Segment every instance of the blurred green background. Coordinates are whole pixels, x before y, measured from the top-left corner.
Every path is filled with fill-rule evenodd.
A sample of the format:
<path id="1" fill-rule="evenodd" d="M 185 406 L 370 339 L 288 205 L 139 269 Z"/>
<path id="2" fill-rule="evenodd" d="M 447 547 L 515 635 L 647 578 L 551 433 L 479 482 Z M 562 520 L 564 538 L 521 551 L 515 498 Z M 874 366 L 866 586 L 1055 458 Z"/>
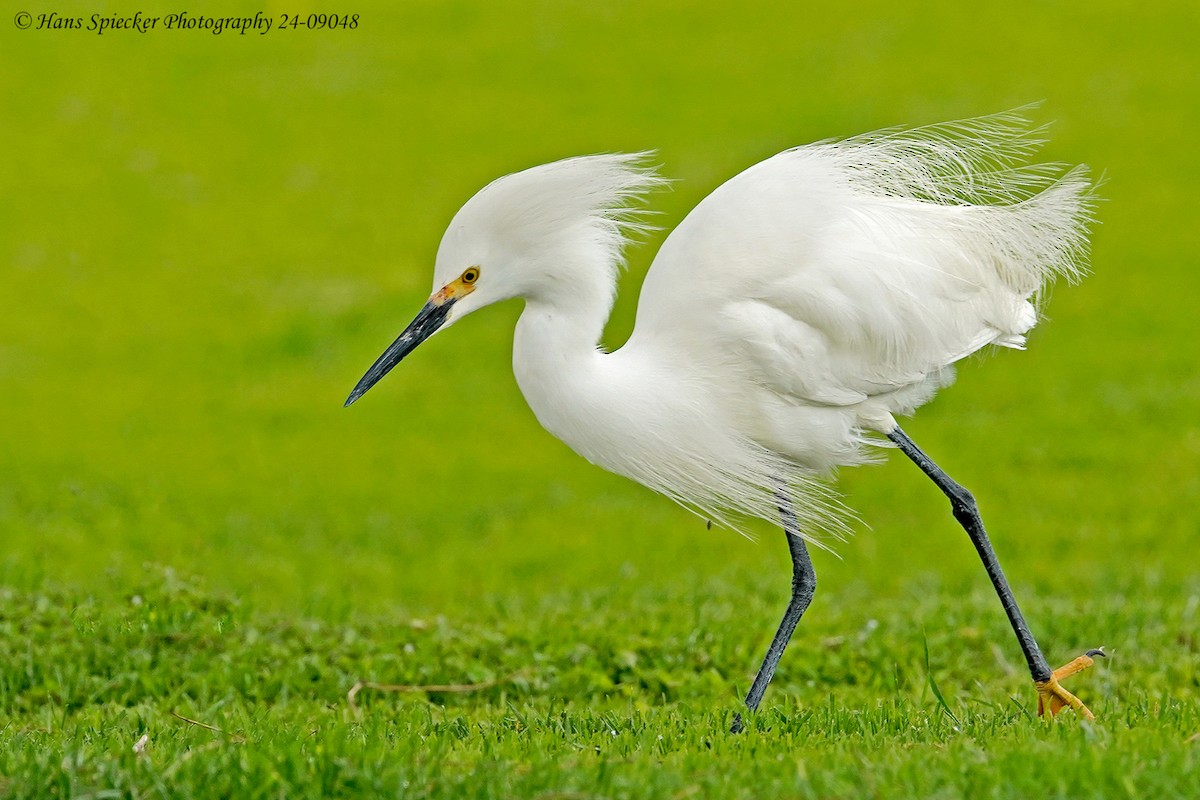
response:
<path id="1" fill-rule="evenodd" d="M 370 793 L 431 797 L 1022 797 L 1185 796 L 1197 773 L 1200 451 L 1197 298 L 1200 75 L 1195 4 L 861 2 L 850 5 L 627 2 L 359 2 L 355 5 L 222 4 L 198 13 L 358 13 L 357 29 L 238 32 L 19 30 L 14 14 L 164 14 L 186 10 L 163 3 L 19 3 L 0 25 L 0 796 L 328 796 Z M 1103 179 L 1090 278 L 1055 290 L 1026 353 L 1002 352 L 963 363 L 957 382 L 904 426 L 937 461 L 978 496 L 1001 559 L 1051 662 L 1106 644 L 1114 657 L 1070 685 L 1099 713 L 1097 725 L 1036 726 L 1017 648 L 974 552 L 936 489 L 904 459 L 842 473 L 840 488 L 865 523 L 832 554 L 814 553 L 821 587 L 748 734 L 723 735 L 777 622 L 788 590 L 788 558 L 777 529 L 754 526 L 755 541 L 705 524 L 663 498 L 589 465 L 540 429 L 514 386 L 509 357 L 518 302 L 485 310 L 425 345 L 351 410 L 341 408 L 350 387 L 428 297 L 435 248 L 453 212 L 498 175 L 577 153 L 654 149 L 674 187 L 650 199 L 665 231 L 728 176 L 788 146 L 885 127 L 975 116 L 1042 100 L 1034 121 L 1052 123 L 1045 159 L 1089 164 Z M 605 344 L 619 347 L 631 330 L 639 283 L 663 235 L 635 247 Z M 410 684 L 483 683 L 479 693 L 371 694 L 345 699 L 357 680 Z M 949 704 L 934 702 L 935 673 Z"/>
<path id="2" fill-rule="evenodd" d="M 164 565 L 267 609 L 335 617 L 361 608 L 462 613 L 485 598 L 567 596 L 599 586 L 659 586 L 730 604 L 747 591 L 783 603 L 787 557 L 775 531 L 755 527 L 760 543 L 714 529 L 644 489 L 591 467 L 541 430 L 518 394 L 510 370 L 511 331 L 520 304 L 491 308 L 432 341 L 351 410 L 340 406 L 350 387 L 428 296 L 435 247 L 450 216 L 478 187 L 501 174 L 576 153 L 654 149 L 675 188 L 651 199 L 666 230 L 727 176 L 788 146 L 888 126 L 962 118 L 1044 100 L 1034 118 L 1053 123 L 1046 159 L 1088 163 L 1104 177 L 1091 276 L 1078 287 L 1058 286 L 1027 353 L 1003 353 L 962 364 L 959 381 L 905 427 L 949 472 L 977 492 L 1008 572 L 1036 627 L 1064 648 L 1088 645 L 1055 626 L 1051 606 L 1116 591 L 1183 603 L 1196 593 L 1200 444 L 1195 275 L 1200 71 L 1193 4 L 1139 9 L 1116 3 L 856 3 L 853 7 L 639 2 L 414 3 L 305 6 L 268 3 L 266 13 L 358 12 L 358 29 L 214 35 L 198 31 L 108 32 L 18 30 L 7 16 L 0 27 L 0 270 L 0 584 L 105 592 L 139 581 L 145 564 Z M 894 456 L 886 466 L 846 471 L 840 486 L 870 528 L 816 560 L 826 607 L 844 606 L 848 626 L 857 624 L 854 602 L 901 600 L 923 585 L 946 598 L 987 586 L 974 554 L 933 486 Z M 630 332 L 640 280 L 663 233 L 635 248 L 605 343 L 617 347 Z M 171 13 L 174 6 L 29 5 L 30 13 Z M 255 7 L 221 4 L 221 13 L 253 13 Z"/>

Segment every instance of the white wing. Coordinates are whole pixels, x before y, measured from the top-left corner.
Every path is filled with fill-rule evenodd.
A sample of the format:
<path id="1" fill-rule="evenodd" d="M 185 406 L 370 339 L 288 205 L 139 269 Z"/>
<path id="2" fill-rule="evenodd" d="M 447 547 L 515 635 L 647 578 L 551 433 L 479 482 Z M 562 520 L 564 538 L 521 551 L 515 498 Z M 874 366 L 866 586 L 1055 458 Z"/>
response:
<path id="1" fill-rule="evenodd" d="M 732 369 L 792 402 L 847 407 L 936 379 L 949 364 L 989 344 L 1020 348 L 1036 319 L 1033 296 L 1054 275 L 1078 276 L 1082 270 L 1091 195 L 1083 168 L 1065 172 L 1057 166 L 1015 167 L 1038 143 L 1020 117 L 1001 115 L 966 122 L 905 131 L 886 131 L 840 142 L 814 144 L 781 153 L 737 175 L 703 200 L 665 241 L 644 282 L 631 344 L 649 339 L 673 347 L 678 357 L 710 362 L 715 370 Z"/>

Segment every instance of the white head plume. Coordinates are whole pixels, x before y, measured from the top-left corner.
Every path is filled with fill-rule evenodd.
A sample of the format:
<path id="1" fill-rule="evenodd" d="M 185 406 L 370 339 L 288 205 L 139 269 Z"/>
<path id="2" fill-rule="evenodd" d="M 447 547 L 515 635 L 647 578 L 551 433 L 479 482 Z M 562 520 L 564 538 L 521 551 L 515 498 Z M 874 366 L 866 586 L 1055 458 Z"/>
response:
<path id="1" fill-rule="evenodd" d="M 615 272 L 624 264 L 623 249 L 629 235 L 649 229 L 634 203 L 651 190 L 668 183 L 645 164 L 649 153 L 594 155 L 570 158 L 532 168 L 497 179 L 478 192 L 457 212 L 442 240 L 437 257 L 434 280 L 435 291 L 473 264 L 482 268 L 477 290 L 458 304 L 451 317 L 459 317 L 490 303 L 516 296 L 535 298 L 567 285 L 576 286 L 582 276 L 597 287 L 605 285 L 610 308 L 615 288 Z M 593 273 L 586 276 L 574 274 L 571 267 Z"/>

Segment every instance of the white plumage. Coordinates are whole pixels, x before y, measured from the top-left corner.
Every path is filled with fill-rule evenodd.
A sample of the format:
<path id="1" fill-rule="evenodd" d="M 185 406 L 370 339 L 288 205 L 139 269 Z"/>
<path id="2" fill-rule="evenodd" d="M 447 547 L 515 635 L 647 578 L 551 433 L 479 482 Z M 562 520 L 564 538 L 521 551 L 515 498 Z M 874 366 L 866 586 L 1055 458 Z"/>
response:
<path id="1" fill-rule="evenodd" d="M 830 469 L 866 460 L 867 432 L 891 432 L 895 414 L 908 414 L 952 379 L 952 363 L 990 344 L 1020 349 L 1036 319 L 1035 296 L 1052 278 L 1082 274 L 1090 190 L 1085 169 L 1019 165 L 1040 142 L 1022 118 L 1007 114 L 939 126 L 887 131 L 787 150 L 738 174 L 702 201 L 666 239 L 646 276 L 630 341 L 612 354 L 596 349 L 613 300 L 625 233 L 639 228 L 629 202 L 663 183 L 636 155 L 599 155 L 563 160 L 501 178 L 480 191 L 456 215 L 439 248 L 433 289 L 442 289 L 471 264 L 482 270 L 474 291 L 450 308 L 447 324 L 488 303 L 518 295 L 527 301 L 514 341 L 514 369 L 521 390 L 542 425 L 591 462 L 646 485 L 718 521 L 730 522 L 729 513 L 775 519 L 778 480 L 792 486 L 805 533 L 839 527 L 840 520 L 819 477 Z"/>
<path id="2" fill-rule="evenodd" d="M 815 588 L 815 573 L 803 538 L 844 527 L 845 512 L 822 478 L 836 467 L 868 461 L 871 445 L 894 443 L 944 492 L 982 559 L 1039 688 L 1039 713 L 1070 707 L 1088 718 L 1092 712 L 1058 682 L 1090 665 L 1097 649 L 1052 672 L 1022 616 L 997 560 L 972 495 L 942 471 L 896 424 L 953 379 L 953 363 L 989 345 L 1020 349 L 1037 320 L 1036 295 L 1056 277 L 1083 274 L 1091 199 L 1086 171 L 1053 165 L 1022 166 L 1040 142 L 1019 114 L 1006 114 L 911 130 L 892 130 L 792 149 L 745 170 L 705 198 L 665 240 L 645 279 L 632 336 L 611 354 L 597 347 L 611 309 L 626 235 L 641 228 L 632 202 L 663 183 L 637 154 L 571 158 L 501 178 L 481 190 L 456 214 L 438 250 L 432 298 L 364 376 L 346 402 L 351 404 L 427 337 L 480 307 L 516 296 L 526 300 L 514 337 L 513 364 L 518 385 L 542 425 L 590 461 L 660 492 L 708 517 L 736 525 L 739 515 L 781 520 L 793 563 L 792 600 L 745 700 L 754 711 Z"/>

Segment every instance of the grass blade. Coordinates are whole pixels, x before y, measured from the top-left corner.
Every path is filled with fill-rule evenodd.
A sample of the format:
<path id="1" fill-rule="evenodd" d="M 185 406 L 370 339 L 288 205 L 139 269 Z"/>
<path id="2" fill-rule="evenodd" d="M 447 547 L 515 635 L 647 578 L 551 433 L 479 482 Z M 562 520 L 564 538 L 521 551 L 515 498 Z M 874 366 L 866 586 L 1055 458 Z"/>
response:
<path id="1" fill-rule="evenodd" d="M 961 728 L 961 722 L 949 707 L 940 690 L 933 675 L 930 660 L 930 654 L 927 637 L 923 632 L 924 658 L 928 683 L 938 703 L 942 709 L 953 721 L 957 728 Z"/>

